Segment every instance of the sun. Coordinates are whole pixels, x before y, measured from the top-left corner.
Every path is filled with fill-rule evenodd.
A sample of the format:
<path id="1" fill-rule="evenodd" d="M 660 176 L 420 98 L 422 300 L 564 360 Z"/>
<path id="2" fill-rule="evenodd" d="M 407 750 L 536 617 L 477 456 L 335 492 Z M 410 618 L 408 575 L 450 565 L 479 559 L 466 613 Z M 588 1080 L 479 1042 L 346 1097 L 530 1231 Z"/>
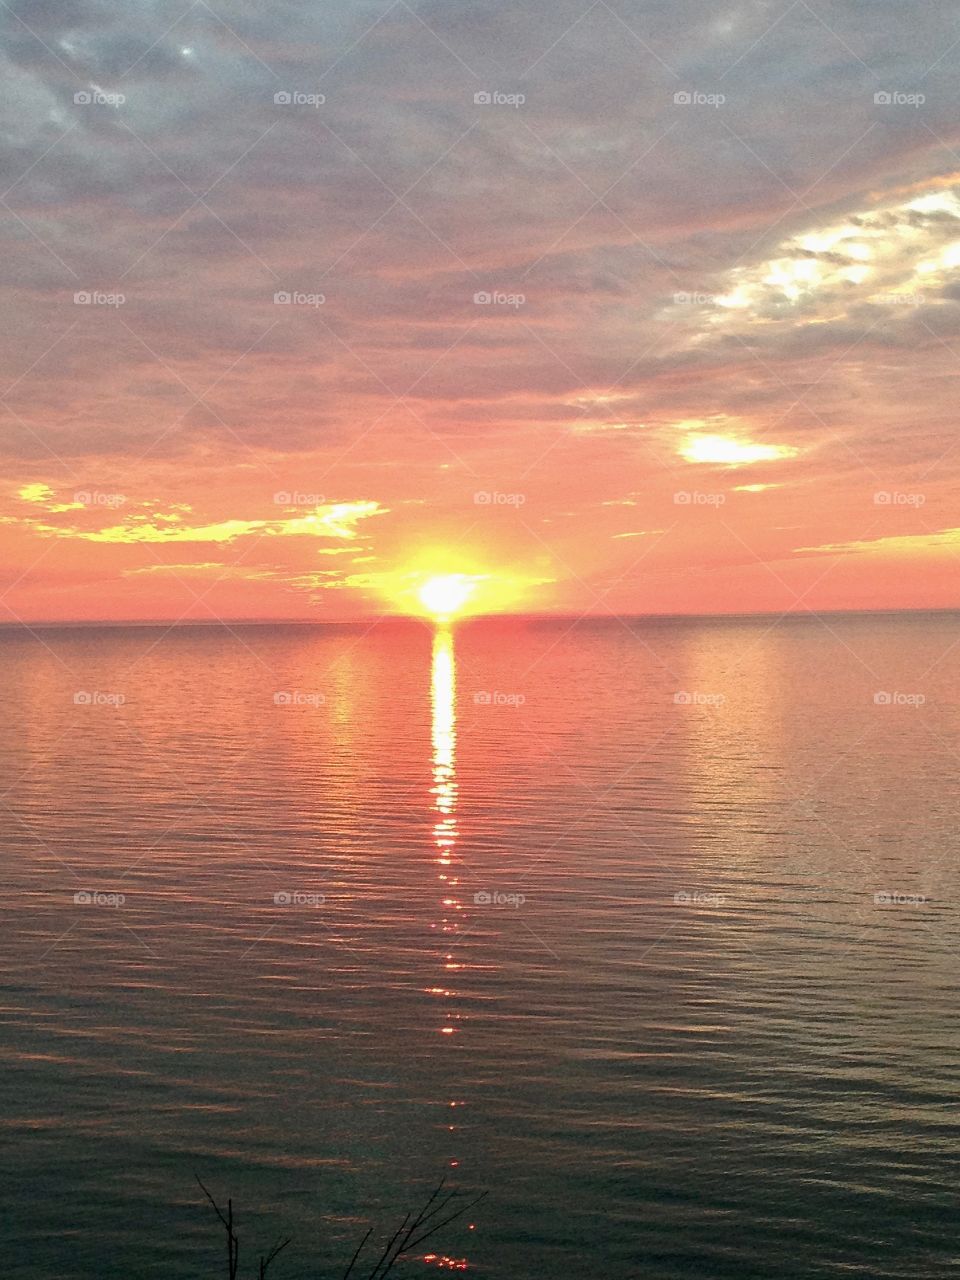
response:
<path id="1" fill-rule="evenodd" d="M 476 587 L 476 581 L 461 573 L 430 577 L 418 590 L 419 600 L 426 610 L 438 620 L 448 620 L 460 612 L 473 593 Z"/>

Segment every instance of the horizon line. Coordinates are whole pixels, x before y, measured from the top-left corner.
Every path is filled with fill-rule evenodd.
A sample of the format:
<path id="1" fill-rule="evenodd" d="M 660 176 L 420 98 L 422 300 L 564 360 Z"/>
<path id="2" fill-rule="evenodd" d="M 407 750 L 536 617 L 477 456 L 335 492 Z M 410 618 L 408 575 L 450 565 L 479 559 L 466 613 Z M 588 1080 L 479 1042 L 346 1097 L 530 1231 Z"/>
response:
<path id="1" fill-rule="evenodd" d="M 451 621 L 454 626 L 509 621 L 572 623 L 607 622 L 699 621 L 835 617 L 864 617 L 937 614 L 948 615 L 960 613 L 960 604 L 953 606 L 764 610 L 694 613 L 617 613 L 601 614 L 522 612 L 467 615 Z M 118 628 L 173 629 L 204 627 L 339 626 L 356 627 L 398 622 L 418 623 L 430 627 L 436 626 L 436 620 L 421 615 L 398 613 L 384 613 L 335 619 L 308 617 L 179 619 L 56 619 L 0 621 L 0 632 L 28 632 L 37 629 L 97 629 Z"/>

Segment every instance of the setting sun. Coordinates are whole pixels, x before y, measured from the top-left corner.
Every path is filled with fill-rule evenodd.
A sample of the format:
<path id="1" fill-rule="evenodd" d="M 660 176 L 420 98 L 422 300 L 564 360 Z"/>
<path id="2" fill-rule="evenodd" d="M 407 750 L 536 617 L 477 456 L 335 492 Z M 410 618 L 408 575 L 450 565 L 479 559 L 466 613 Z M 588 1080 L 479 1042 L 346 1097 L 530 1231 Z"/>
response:
<path id="1" fill-rule="evenodd" d="M 403 1280 L 686 1277 L 960 1277 L 955 1106 L 960 1100 L 960 852 L 955 795 L 960 734 L 960 0 L 285 0 L 1 0 L 1 190 L 0 349 L 0 901 L 12 923 L 0 933 L 0 1039 L 8 1249 L 22 1280 L 238 1280 L 269 1276 Z"/>
<path id="2" fill-rule="evenodd" d="M 449 619 L 460 611 L 474 592 L 476 584 L 474 580 L 462 574 L 452 574 L 429 578 L 419 590 L 418 595 L 420 601 L 428 612 L 438 619 L 444 620 Z"/>

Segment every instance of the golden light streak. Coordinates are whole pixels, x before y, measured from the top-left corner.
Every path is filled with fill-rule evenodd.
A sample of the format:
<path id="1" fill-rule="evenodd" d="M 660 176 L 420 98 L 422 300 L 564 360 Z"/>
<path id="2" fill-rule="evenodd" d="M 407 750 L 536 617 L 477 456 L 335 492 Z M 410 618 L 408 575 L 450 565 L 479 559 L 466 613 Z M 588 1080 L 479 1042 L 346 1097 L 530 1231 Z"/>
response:
<path id="1" fill-rule="evenodd" d="M 455 811 L 457 788 L 455 773 L 456 725 L 455 707 L 456 693 L 455 668 L 452 633 L 446 628 L 441 627 L 435 632 L 433 644 L 431 683 L 433 768 L 433 786 L 434 804 L 439 816 L 434 828 L 434 836 L 441 865 L 449 866 L 457 835 Z"/>
<path id="2" fill-rule="evenodd" d="M 85 530 L 70 526 L 46 525 L 33 520 L 21 522 L 32 528 L 39 536 L 117 544 L 160 543 L 230 543 L 236 539 L 254 534 L 290 537 L 299 536 L 353 541 L 358 537 L 355 524 L 372 516 L 385 514 L 387 510 L 374 500 L 324 504 L 302 514 L 276 519 L 253 519 L 233 518 L 196 526 L 183 525 L 180 514 L 144 516 L 131 513 L 123 523 L 96 530 Z M 50 510 L 70 510 L 82 503 L 50 508 Z M 24 500 L 36 502 L 43 500 L 35 495 Z M 32 492 L 40 486 L 27 486 Z"/>
<path id="3" fill-rule="evenodd" d="M 686 460 L 693 463 L 710 463 L 720 465 L 738 466 L 793 457 L 800 451 L 790 445 L 762 444 L 716 434 L 703 435 L 689 435 L 677 451 Z"/>

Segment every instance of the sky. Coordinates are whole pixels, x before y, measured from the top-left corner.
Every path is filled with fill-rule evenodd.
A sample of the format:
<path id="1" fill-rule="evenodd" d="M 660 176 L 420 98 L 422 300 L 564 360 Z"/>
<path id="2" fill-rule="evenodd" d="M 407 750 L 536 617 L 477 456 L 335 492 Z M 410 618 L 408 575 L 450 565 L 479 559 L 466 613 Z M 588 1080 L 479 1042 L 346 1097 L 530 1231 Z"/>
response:
<path id="1" fill-rule="evenodd" d="M 957 395 L 960 347 L 960 7 L 933 0 L 754 0 L 733 4 L 683 0 L 327 0 L 316 4 L 235 0 L 10 0 L 2 14 L 0 468 L 0 622 L 343 618 L 422 610 L 419 588 L 437 574 L 465 583 L 466 611 L 615 615 L 956 607 L 959 543 Z"/>

